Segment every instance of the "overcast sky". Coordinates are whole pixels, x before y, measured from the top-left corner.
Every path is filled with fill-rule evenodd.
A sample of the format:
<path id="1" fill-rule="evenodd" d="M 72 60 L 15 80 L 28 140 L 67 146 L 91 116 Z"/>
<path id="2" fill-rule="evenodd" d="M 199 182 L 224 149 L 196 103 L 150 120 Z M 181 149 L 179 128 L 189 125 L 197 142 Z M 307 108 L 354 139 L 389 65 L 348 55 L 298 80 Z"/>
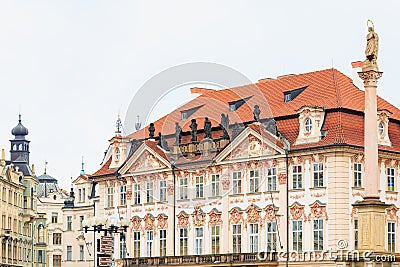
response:
<path id="1" fill-rule="evenodd" d="M 183 63 L 201 61 L 219 63 L 235 69 L 255 81 L 262 78 L 292 73 L 301 73 L 334 67 L 351 77 L 351 61 L 364 60 L 365 38 L 367 33 L 366 20 L 371 17 L 380 38 L 379 67 L 385 74 L 379 82 L 378 93 L 394 105 L 400 106 L 398 79 L 400 75 L 400 58 L 399 1 L 241 1 L 170 1 L 96 1 L 92 0 L 6 1 L 0 0 L 0 78 L 1 100 L 0 147 L 6 149 L 8 158 L 10 131 L 17 124 L 18 114 L 21 108 L 23 123 L 30 131 L 28 138 L 31 142 L 31 162 L 35 164 L 37 174 L 43 174 L 44 162 L 48 161 L 48 173 L 58 179 L 63 187 L 69 187 L 70 177 L 79 175 L 81 156 L 85 157 L 86 171 L 91 173 L 97 170 L 115 129 L 115 121 L 119 111 L 123 117 L 137 89 L 154 75 L 170 67 Z"/>

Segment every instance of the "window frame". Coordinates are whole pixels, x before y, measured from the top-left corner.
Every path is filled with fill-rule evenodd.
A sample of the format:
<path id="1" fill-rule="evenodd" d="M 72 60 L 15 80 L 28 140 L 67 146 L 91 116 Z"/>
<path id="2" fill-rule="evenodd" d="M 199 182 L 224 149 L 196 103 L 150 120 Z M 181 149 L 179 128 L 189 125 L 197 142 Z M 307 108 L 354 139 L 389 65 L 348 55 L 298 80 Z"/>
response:
<path id="1" fill-rule="evenodd" d="M 256 253 L 258 252 L 259 242 L 259 224 L 257 223 L 250 223 L 249 226 L 249 252 L 252 253 Z"/>
<path id="2" fill-rule="evenodd" d="M 167 237 L 167 233 L 166 229 L 160 229 L 159 232 L 159 256 L 161 257 L 166 256 Z"/>
<path id="3" fill-rule="evenodd" d="M 221 229 L 220 225 L 215 225 L 211 226 L 211 253 L 214 254 L 220 254 L 220 239 Z"/>
<path id="4" fill-rule="evenodd" d="M 314 188 L 319 188 L 324 187 L 324 163 L 322 162 L 314 162 L 313 165 L 312 169 L 313 185 Z"/>
<path id="5" fill-rule="evenodd" d="M 242 172 L 240 171 L 236 171 L 232 172 L 232 193 L 235 194 L 241 194 L 242 192 Z"/>
<path id="6" fill-rule="evenodd" d="M 67 252 L 66 261 L 72 261 L 72 246 L 67 246 Z"/>
<path id="7" fill-rule="evenodd" d="M 184 200 L 188 199 L 188 179 L 187 177 L 183 177 L 179 179 L 179 190 L 180 188 L 179 194 L 180 200 Z"/>
<path id="8" fill-rule="evenodd" d="M 388 167 L 386 171 L 387 171 L 387 191 L 395 192 L 395 168 Z"/>
<path id="9" fill-rule="evenodd" d="M 303 189 L 303 165 L 301 164 L 295 164 L 297 165 L 292 165 L 292 189 Z"/>
<path id="10" fill-rule="evenodd" d="M 146 184 L 146 203 L 154 203 L 154 185 L 153 181 L 147 181 Z"/>
<path id="11" fill-rule="evenodd" d="M 275 251 L 277 251 L 277 243 L 278 239 L 277 235 L 278 231 L 278 227 L 276 221 L 271 221 L 273 222 L 267 222 L 266 227 L 266 242 L 267 246 L 266 247 L 268 252 Z"/>
<path id="12" fill-rule="evenodd" d="M 194 244 L 195 248 L 194 251 L 196 255 L 202 255 L 204 252 L 204 227 L 195 227 L 194 230 Z"/>
<path id="13" fill-rule="evenodd" d="M 125 206 L 127 205 L 126 198 L 126 185 L 121 185 L 120 188 L 120 199 L 119 206 Z"/>
<path id="14" fill-rule="evenodd" d="M 195 176 L 195 198 L 204 198 L 204 176 L 200 175 L 202 176 Z"/>
<path id="15" fill-rule="evenodd" d="M 188 255 L 188 228 L 179 228 L 179 246 L 180 256 Z"/>
<path id="16" fill-rule="evenodd" d="M 353 183 L 354 187 L 359 188 L 363 187 L 362 186 L 362 178 L 363 164 L 359 162 L 354 162 L 353 167 Z"/>
<path id="17" fill-rule="evenodd" d="M 140 231 L 133 231 L 132 235 L 133 237 L 133 256 L 136 258 L 141 256 L 141 244 Z"/>
<path id="18" fill-rule="evenodd" d="M 141 204 L 141 187 L 139 183 L 134 183 L 133 186 L 133 200 L 135 201 L 133 201 L 135 205 Z"/>
<path id="19" fill-rule="evenodd" d="M 387 234 L 388 238 L 387 241 L 388 251 L 393 253 L 394 251 L 395 253 L 396 245 L 396 222 L 388 222 L 387 226 L 388 228 Z"/>
<path id="20" fill-rule="evenodd" d="M 321 218 L 317 218 L 313 219 L 312 231 L 313 235 L 313 250 L 316 251 L 323 251 L 324 247 L 324 220 Z M 317 236 L 317 240 L 316 238 Z"/>
<path id="21" fill-rule="evenodd" d="M 232 224 L 232 245 L 233 253 L 240 253 L 242 252 L 241 247 L 242 249 L 242 225 L 240 224 Z"/>
<path id="22" fill-rule="evenodd" d="M 306 118 L 304 121 L 304 129 L 306 133 L 311 133 L 311 132 L 313 128 L 313 122 L 311 118 Z"/>
<path id="23" fill-rule="evenodd" d="M 159 183 L 159 201 L 162 202 L 166 202 L 167 200 L 167 184 L 166 180 L 160 180 Z"/>
<path id="24" fill-rule="evenodd" d="M 303 221 L 301 220 L 293 220 L 292 223 L 292 247 L 293 251 L 300 252 L 302 251 L 303 245 Z"/>
<path id="25" fill-rule="evenodd" d="M 153 256 L 153 252 L 154 236 L 154 231 L 152 230 L 148 230 L 145 232 L 146 236 L 146 255 L 147 257 L 151 257 Z"/>
<path id="26" fill-rule="evenodd" d="M 268 192 L 273 191 L 277 191 L 277 168 L 275 167 L 270 167 L 272 168 L 267 168 L 266 172 L 267 176 L 267 190 Z"/>
<path id="27" fill-rule="evenodd" d="M 67 216 L 67 231 L 72 231 L 72 225 L 73 221 L 72 220 L 72 216 Z"/>
<path id="28" fill-rule="evenodd" d="M 259 169 L 249 170 L 249 193 L 256 193 L 260 192 L 260 171 Z M 254 174 L 258 173 L 257 174 L 257 175 Z"/>
<path id="29" fill-rule="evenodd" d="M 218 174 L 211 174 L 211 195 L 212 197 L 216 197 L 220 195 L 220 175 Z"/>
<path id="30" fill-rule="evenodd" d="M 113 208 L 114 206 L 114 187 L 107 187 L 107 208 Z"/>

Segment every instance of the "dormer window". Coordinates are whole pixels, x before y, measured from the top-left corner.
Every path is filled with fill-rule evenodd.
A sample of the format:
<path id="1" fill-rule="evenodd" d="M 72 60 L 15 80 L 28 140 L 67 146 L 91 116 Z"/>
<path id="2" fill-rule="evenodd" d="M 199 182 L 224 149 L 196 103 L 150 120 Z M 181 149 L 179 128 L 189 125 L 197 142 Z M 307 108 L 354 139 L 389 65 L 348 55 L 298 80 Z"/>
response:
<path id="1" fill-rule="evenodd" d="M 243 99 L 241 99 L 227 103 L 229 104 L 229 111 L 232 112 L 233 112 L 239 109 L 245 102 L 249 100 L 252 96 L 248 97 Z"/>
<path id="2" fill-rule="evenodd" d="M 120 152 L 119 148 L 116 148 L 115 151 L 115 159 L 117 162 L 120 158 Z"/>
<path id="3" fill-rule="evenodd" d="M 202 105 L 186 110 L 182 110 L 181 113 L 181 120 L 185 120 L 189 119 L 189 117 L 193 115 L 196 111 L 202 107 L 204 105 Z"/>
<path id="4" fill-rule="evenodd" d="M 296 145 L 300 144 L 315 143 L 320 141 L 325 135 L 322 129 L 323 122 L 325 118 L 325 110 L 321 107 L 314 107 L 304 106 L 296 111 L 299 115 L 299 133 L 297 138 L 295 142 Z"/>
<path id="5" fill-rule="evenodd" d="M 299 88 L 293 90 L 284 92 L 284 102 L 289 102 L 293 100 L 304 91 L 307 87 L 307 86 Z"/>
<path id="6" fill-rule="evenodd" d="M 305 130 L 307 133 L 311 132 L 312 128 L 312 120 L 309 118 L 308 117 L 305 121 Z"/>

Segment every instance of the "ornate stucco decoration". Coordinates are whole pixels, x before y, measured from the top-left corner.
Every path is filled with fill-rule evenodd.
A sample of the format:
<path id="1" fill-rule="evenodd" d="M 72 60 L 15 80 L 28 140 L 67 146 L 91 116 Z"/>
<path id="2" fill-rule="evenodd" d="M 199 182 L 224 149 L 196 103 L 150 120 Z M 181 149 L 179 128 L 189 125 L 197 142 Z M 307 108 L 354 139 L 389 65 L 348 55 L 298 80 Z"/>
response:
<path id="1" fill-rule="evenodd" d="M 177 217 L 178 218 L 177 227 L 180 228 L 188 228 L 190 226 L 189 221 L 189 215 L 188 215 L 184 212 L 180 212 Z"/>
<path id="2" fill-rule="evenodd" d="M 204 226 L 205 224 L 205 217 L 206 217 L 202 210 L 198 207 L 195 207 L 195 209 L 192 215 L 193 221 L 194 226 Z"/>
<path id="3" fill-rule="evenodd" d="M 247 210 L 246 212 L 247 214 L 247 222 L 250 223 L 255 223 L 260 221 L 261 219 L 259 208 L 258 210 L 254 204 L 251 204 Z"/>
<path id="4" fill-rule="evenodd" d="M 295 202 L 290 208 L 290 213 L 292 220 L 300 220 L 302 217 L 305 222 L 307 220 L 306 216 L 304 212 L 304 206 L 300 205 L 299 203 Z"/>
<path id="5" fill-rule="evenodd" d="M 397 214 L 398 208 L 394 205 L 390 206 L 392 207 L 386 209 L 386 220 L 395 221 L 398 225 L 399 217 Z"/>
<path id="6" fill-rule="evenodd" d="M 379 145 L 388 146 L 392 146 L 392 144 L 389 137 L 389 129 L 388 131 L 389 125 L 389 117 L 393 114 L 387 110 L 378 110 L 377 114 L 378 118 L 377 123 L 378 139 L 378 143 Z"/>
<path id="7" fill-rule="evenodd" d="M 141 230 L 142 226 L 141 224 L 141 220 L 138 216 L 134 216 L 131 220 L 131 224 L 132 224 L 131 230 L 137 231 Z"/>
<path id="8" fill-rule="evenodd" d="M 145 223 L 144 229 L 147 230 L 153 230 L 155 229 L 155 225 L 154 224 L 155 218 L 149 213 L 147 213 L 144 218 L 144 225 Z"/>
<path id="9" fill-rule="evenodd" d="M 159 214 L 157 217 L 157 227 L 160 229 L 167 229 L 168 225 L 168 217 L 164 214 Z"/>
<path id="10" fill-rule="evenodd" d="M 309 215 L 309 219 L 307 220 L 311 221 L 311 217 L 314 218 L 323 218 L 326 220 L 328 220 L 328 216 L 326 210 L 326 206 L 322 204 L 318 201 L 316 201 L 310 206 L 311 210 L 311 212 Z"/>
<path id="11" fill-rule="evenodd" d="M 216 210 L 217 209 L 212 209 L 210 213 L 209 214 L 209 220 L 208 224 L 211 225 L 217 225 L 222 224 L 221 214 L 222 213 Z"/>
<path id="12" fill-rule="evenodd" d="M 239 210 L 239 208 L 233 208 L 232 210 L 231 208 L 229 219 L 229 224 L 239 224 L 243 222 L 243 216 L 242 211 Z"/>
<path id="13" fill-rule="evenodd" d="M 269 221 L 271 222 L 275 220 L 277 211 L 278 209 L 275 207 L 271 205 L 268 205 L 265 210 L 265 215 L 264 220 Z"/>

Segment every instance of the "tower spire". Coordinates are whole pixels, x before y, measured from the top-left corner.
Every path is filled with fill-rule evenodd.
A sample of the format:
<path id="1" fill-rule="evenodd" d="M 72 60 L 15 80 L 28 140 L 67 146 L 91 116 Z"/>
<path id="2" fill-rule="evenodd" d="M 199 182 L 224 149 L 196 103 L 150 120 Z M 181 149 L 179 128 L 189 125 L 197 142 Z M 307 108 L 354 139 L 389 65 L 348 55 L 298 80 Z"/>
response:
<path id="1" fill-rule="evenodd" d="M 48 162 L 46 160 L 45 163 L 44 174 L 47 174 L 47 166 Z"/>
<path id="2" fill-rule="evenodd" d="M 122 128 L 122 124 L 119 112 L 118 115 L 116 125 L 116 129 L 115 133 L 118 135 L 122 134 L 121 133 Z"/>
<path id="3" fill-rule="evenodd" d="M 84 165 L 84 160 L 82 155 L 81 169 L 80 174 L 83 175 L 85 174 Z"/>

